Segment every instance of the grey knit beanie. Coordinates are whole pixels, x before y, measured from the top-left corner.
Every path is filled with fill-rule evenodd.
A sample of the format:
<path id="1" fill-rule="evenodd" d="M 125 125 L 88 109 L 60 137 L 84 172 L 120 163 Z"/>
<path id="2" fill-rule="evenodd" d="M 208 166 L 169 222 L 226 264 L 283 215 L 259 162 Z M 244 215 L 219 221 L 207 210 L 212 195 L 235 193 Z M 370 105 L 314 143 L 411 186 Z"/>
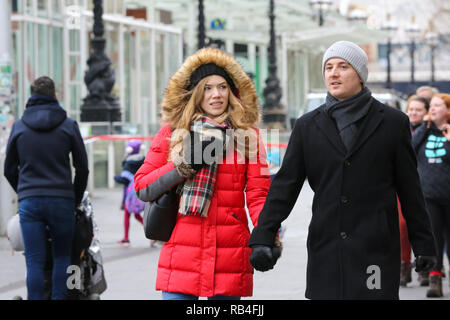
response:
<path id="1" fill-rule="evenodd" d="M 345 60 L 355 69 L 364 85 L 366 83 L 368 76 L 368 58 L 365 52 L 359 46 L 352 42 L 346 41 L 338 41 L 331 45 L 326 51 L 323 57 L 322 64 L 322 72 L 324 75 L 324 69 L 326 61 L 332 58 L 341 58 Z"/>

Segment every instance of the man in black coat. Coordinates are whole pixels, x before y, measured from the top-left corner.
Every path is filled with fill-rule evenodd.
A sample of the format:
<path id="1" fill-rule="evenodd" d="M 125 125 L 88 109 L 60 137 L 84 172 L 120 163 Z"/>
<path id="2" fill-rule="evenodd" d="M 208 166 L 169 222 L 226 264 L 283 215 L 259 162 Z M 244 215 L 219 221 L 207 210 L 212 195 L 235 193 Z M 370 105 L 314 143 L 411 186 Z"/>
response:
<path id="1" fill-rule="evenodd" d="M 364 51 L 356 44 L 346 41 L 340 41 L 333 44 L 324 54 L 322 69 L 328 93 L 325 104 L 301 117 L 296 121 L 281 168 L 273 181 L 264 207 L 249 242 L 252 251 L 250 262 L 256 270 L 265 271 L 272 269 L 276 261 L 274 254 L 274 241 L 281 223 L 290 213 L 296 201 L 305 179 L 307 179 L 314 193 L 312 213 L 307 242 L 308 254 L 306 297 L 312 299 L 398 299 L 400 267 L 400 243 L 397 195 L 408 227 L 408 233 L 416 258 L 416 271 L 432 268 L 435 262 L 434 244 L 417 171 L 415 154 L 412 149 L 408 117 L 400 111 L 386 106 L 373 98 L 370 91 L 365 85 L 368 74 L 368 58 Z"/>
<path id="2" fill-rule="evenodd" d="M 32 95 L 28 101 L 22 118 L 14 122 L 8 142 L 4 167 L 5 176 L 18 195 L 20 222 L 24 241 L 27 270 L 27 279 L 28 299 L 44 299 L 44 269 L 46 262 L 47 228 L 51 238 L 53 264 L 52 287 L 52 299 L 67 299 L 67 268 L 71 263 L 71 253 L 75 221 L 75 209 L 80 203 L 86 188 L 89 170 L 85 147 L 76 121 L 67 117 L 66 112 L 59 104 L 55 94 L 54 80 L 44 76 L 36 79 L 31 86 Z M 70 154 L 72 155 L 72 164 L 75 169 L 75 174 L 73 182 Z"/>

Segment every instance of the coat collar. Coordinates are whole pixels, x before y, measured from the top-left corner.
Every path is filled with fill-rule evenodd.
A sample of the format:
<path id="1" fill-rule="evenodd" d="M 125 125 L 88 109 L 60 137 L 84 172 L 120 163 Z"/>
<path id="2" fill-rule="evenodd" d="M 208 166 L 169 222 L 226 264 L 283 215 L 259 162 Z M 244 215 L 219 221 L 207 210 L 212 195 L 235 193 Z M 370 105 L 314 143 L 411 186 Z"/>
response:
<path id="1" fill-rule="evenodd" d="M 314 118 L 315 121 L 319 128 L 324 134 L 328 139 L 333 146 L 341 153 L 345 155 L 346 151 L 345 147 L 340 137 L 336 126 L 333 121 L 326 113 L 323 104 L 318 110 L 318 114 Z"/>
<path id="2" fill-rule="evenodd" d="M 337 129 L 331 118 L 326 114 L 323 107 L 320 107 L 317 114 L 314 119 L 317 125 L 331 143 L 337 150 L 348 158 L 355 153 L 368 138 L 372 135 L 383 119 L 383 115 L 384 113 L 380 103 L 373 98 L 371 107 L 357 133 L 353 144 L 348 153 L 340 137 Z"/>

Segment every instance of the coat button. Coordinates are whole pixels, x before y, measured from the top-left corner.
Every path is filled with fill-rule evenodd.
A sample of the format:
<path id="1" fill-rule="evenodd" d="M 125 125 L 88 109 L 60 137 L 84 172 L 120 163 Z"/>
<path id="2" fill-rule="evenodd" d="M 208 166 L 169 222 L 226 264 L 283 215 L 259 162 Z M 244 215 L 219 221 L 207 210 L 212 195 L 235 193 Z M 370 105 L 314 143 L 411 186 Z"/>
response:
<path id="1" fill-rule="evenodd" d="M 346 204 L 350 201 L 349 200 L 347 196 L 341 196 L 341 203 Z"/>
<path id="2" fill-rule="evenodd" d="M 352 163 L 348 160 L 345 160 L 344 162 L 345 166 L 349 167 L 351 164 Z"/>
<path id="3" fill-rule="evenodd" d="M 346 232 L 341 232 L 340 235 L 342 239 L 346 239 L 348 236 Z"/>

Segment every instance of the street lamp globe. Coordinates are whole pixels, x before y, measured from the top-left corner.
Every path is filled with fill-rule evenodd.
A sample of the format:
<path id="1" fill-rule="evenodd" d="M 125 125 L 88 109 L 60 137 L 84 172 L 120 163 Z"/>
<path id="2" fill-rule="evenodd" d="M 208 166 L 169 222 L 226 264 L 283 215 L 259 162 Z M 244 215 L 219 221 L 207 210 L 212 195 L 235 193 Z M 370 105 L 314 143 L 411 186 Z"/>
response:
<path id="1" fill-rule="evenodd" d="M 425 40 L 427 44 L 431 47 L 437 47 L 437 46 L 439 42 L 439 34 L 435 32 L 427 32 L 425 36 Z"/>
<path id="2" fill-rule="evenodd" d="M 347 20 L 358 23 L 361 22 L 366 22 L 368 17 L 367 13 L 364 10 L 360 9 L 354 9 L 348 14 L 347 19 Z"/>
<path id="3" fill-rule="evenodd" d="M 332 0 L 309 0 L 309 4 L 314 8 L 317 9 L 328 10 L 331 6 L 333 2 Z"/>
<path id="4" fill-rule="evenodd" d="M 388 36 L 391 37 L 394 35 L 392 34 L 398 30 L 398 28 L 397 24 L 393 21 L 392 22 L 391 17 L 388 13 L 386 21 L 384 21 L 381 25 L 381 30 L 386 31 L 388 32 Z"/>
<path id="5" fill-rule="evenodd" d="M 409 24 L 408 23 L 405 29 L 406 32 L 413 41 L 417 39 L 415 38 L 420 34 L 421 30 L 419 26 L 415 21 L 415 17 L 413 16 L 411 19 L 411 20 Z"/>
<path id="6" fill-rule="evenodd" d="M 309 3 L 312 8 L 317 11 L 318 15 L 319 26 L 322 26 L 324 22 L 324 16 L 325 12 L 329 10 L 329 9 L 333 3 L 333 1 L 331 0 L 309 0 Z"/>

